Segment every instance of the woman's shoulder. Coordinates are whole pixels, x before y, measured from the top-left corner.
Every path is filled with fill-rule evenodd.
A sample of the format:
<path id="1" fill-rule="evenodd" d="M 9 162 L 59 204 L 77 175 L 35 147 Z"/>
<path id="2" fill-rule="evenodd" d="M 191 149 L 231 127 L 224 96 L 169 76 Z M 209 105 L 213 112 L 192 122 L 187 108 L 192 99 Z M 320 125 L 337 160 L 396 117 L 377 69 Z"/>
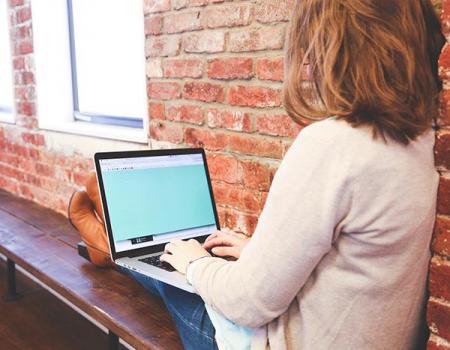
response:
<path id="1" fill-rule="evenodd" d="M 386 170 L 392 170 L 409 165 L 416 168 L 419 162 L 428 167 L 433 161 L 434 131 L 430 129 L 408 145 L 404 145 L 396 141 L 373 136 L 372 130 L 365 126 L 354 127 L 345 121 L 334 117 L 332 117 L 313 123 L 302 129 L 290 149 L 293 158 L 297 155 L 305 153 L 321 161 L 334 162 L 338 168 L 345 166 L 352 169 L 351 173 L 365 173 L 369 170 L 374 172 L 378 169 L 382 172 Z"/>
<path id="2" fill-rule="evenodd" d="M 431 128 L 418 137 L 408 145 L 404 145 L 394 140 L 380 136 L 374 136 L 373 131 L 370 126 L 361 125 L 356 127 L 351 125 L 346 120 L 335 117 L 330 117 L 311 124 L 302 129 L 297 138 L 299 143 L 313 142 L 318 147 L 342 147 L 346 149 L 350 152 L 360 153 L 363 149 L 367 151 L 371 149 L 377 153 L 382 152 L 405 152 L 422 147 L 423 148 L 432 148 L 434 144 L 434 132 Z"/>
<path id="3" fill-rule="evenodd" d="M 322 150 L 330 150 L 330 148 L 336 150 L 342 148 L 347 148 L 348 144 L 355 142 L 355 136 L 350 134 L 354 133 L 353 127 L 343 120 L 331 117 L 310 124 L 302 129 L 293 143 L 292 148 L 304 148 L 309 146 L 313 148 L 317 151 Z"/>

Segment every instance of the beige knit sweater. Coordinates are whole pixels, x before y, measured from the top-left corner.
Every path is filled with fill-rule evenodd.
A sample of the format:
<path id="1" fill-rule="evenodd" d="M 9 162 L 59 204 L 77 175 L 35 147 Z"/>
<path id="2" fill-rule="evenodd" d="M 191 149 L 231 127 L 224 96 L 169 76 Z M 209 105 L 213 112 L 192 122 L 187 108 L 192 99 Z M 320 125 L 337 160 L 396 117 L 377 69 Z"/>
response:
<path id="1" fill-rule="evenodd" d="M 435 214 L 435 207 L 438 178 L 433 159 L 434 132 L 430 131 L 406 146 L 390 141 L 386 144 L 379 140 L 374 140 L 367 129 L 350 127 L 346 122 L 331 118 L 306 127 L 295 140 L 276 174 L 265 206 L 254 234 L 237 262 L 229 262 L 215 257 L 199 260 L 192 276 L 194 286 L 205 301 L 214 309 L 237 324 L 257 328 L 252 339 L 252 349 L 305 349 L 310 350 L 333 349 L 387 349 L 392 350 L 411 349 L 415 341 L 423 303 L 428 263 L 430 257 L 429 246 Z"/>

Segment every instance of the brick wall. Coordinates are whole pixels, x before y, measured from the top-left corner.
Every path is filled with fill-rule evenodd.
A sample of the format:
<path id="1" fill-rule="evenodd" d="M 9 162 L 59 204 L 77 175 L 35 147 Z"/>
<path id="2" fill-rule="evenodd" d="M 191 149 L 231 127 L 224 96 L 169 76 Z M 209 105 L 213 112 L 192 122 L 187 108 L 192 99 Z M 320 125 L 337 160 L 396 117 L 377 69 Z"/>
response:
<path id="1" fill-rule="evenodd" d="M 428 349 L 450 349 L 450 233 L 450 44 L 446 44 L 442 53 L 439 64 L 440 75 L 444 85 L 444 89 L 441 95 L 441 112 L 437 122 L 440 128 L 437 134 L 435 153 L 436 165 L 441 175 L 438 197 L 437 211 L 438 211 L 432 248 L 434 255 L 431 261 L 429 283 L 430 298 L 428 305 L 428 321 L 431 332 Z M 450 42 L 450 0 L 443 0 L 441 16 L 444 34 Z"/>
<path id="2" fill-rule="evenodd" d="M 283 76 L 283 48 L 288 18 L 293 1 L 289 0 L 280 1 L 268 0 L 233 2 L 199 0 L 145 1 L 145 25 L 147 37 L 146 45 L 150 126 L 150 135 L 152 139 L 190 146 L 202 146 L 211 152 L 209 158 L 215 194 L 222 224 L 241 232 L 252 233 L 264 202 L 274 172 L 289 144 L 301 128 L 290 120 L 281 107 L 281 83 Z"/>
<path id="3" fill-rule="evenodd" d="M 283 74 L 283 46 L 290 9 L 294 0 L 256 0 L 235 2 L 220 0 L 144 0 L 150 131 L 148 148 L 168 147 L 201 146 L 208 150 L 208 157 L 221 224 L 237 231 L 251 234 L 264 203 L 274 172 L 290 144 L 301 128 L 288 118 L 281 106 L 281 89 Z M 71 192 L 84 183 L 87 172 L 93 170 L 92 160 L 80 151 L 62 152 L 53 148 L 49 132 L 38 129 L 36 113 L 33 61 L 32 21 L 29 0 L 10 0 L 15 92 L 16 125 L 0 123 L 0 187 L 64 213 Z M 429 349 L 450 349 L 450 205 L 450 90 L 446 89 L 442 95 L 442 106 L 436 148 L 436 162 L 441 175 L 437 221 L 433 246 L 434 254 L 430 275 L 430 299 L 428 311 L 429 324 L 432 332 Z M 447 89 L 450 85 L 450 45 L 445 50 L 440 61 L 441 73 Z M 444 0 L 442 17 L 445 32 L 450 40 L 450 0 Z"/>

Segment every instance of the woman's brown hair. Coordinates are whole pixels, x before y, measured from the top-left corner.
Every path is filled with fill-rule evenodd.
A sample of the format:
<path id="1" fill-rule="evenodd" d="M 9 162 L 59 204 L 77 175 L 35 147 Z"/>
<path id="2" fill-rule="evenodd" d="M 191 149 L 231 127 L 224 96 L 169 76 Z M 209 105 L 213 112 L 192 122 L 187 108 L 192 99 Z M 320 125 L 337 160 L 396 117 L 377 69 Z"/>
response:
<path id="1" fill-rule="evenodd" d="M 297 122 L 301 122 L 303 118 L 316 120 L 331 116 L 342 118 L 354 126 L 371 125 L 375 137 L 379 135 L 385 139 L 387 135 L 405 145 L 432 126 L 432 119 L 437 115 L 438 93 L 441 87 L 437 71 L 438 59 L 444 40 L 440 30 L 440 23 L 429 0 L 297 0 L 291 24 L 290 34 L 287 43 L 286 72 L 284 88 L 284 105 L 289 115 Z M 308 79 L 305 79 L 305 66 L 308 66 Z"/>

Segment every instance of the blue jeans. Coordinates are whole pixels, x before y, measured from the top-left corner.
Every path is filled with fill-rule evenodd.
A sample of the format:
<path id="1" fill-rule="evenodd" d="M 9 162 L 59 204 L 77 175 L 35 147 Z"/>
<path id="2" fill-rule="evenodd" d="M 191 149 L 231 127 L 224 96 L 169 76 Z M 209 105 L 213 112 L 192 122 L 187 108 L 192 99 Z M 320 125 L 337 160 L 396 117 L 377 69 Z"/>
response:
<path id="1" fill-rule="evenodd" d="M 211 321 L 205 308 L 205 303 L 199 295 L 190 293 L 157 280 L 134 271 L 117 266 L 119 270 L 129 275 L 142 285 L 146 290 L 162 299 L 166 306 L 174 321 L 185 350 L 217 350 L 218 348 L 215 339 L 215 330 Z"/>

